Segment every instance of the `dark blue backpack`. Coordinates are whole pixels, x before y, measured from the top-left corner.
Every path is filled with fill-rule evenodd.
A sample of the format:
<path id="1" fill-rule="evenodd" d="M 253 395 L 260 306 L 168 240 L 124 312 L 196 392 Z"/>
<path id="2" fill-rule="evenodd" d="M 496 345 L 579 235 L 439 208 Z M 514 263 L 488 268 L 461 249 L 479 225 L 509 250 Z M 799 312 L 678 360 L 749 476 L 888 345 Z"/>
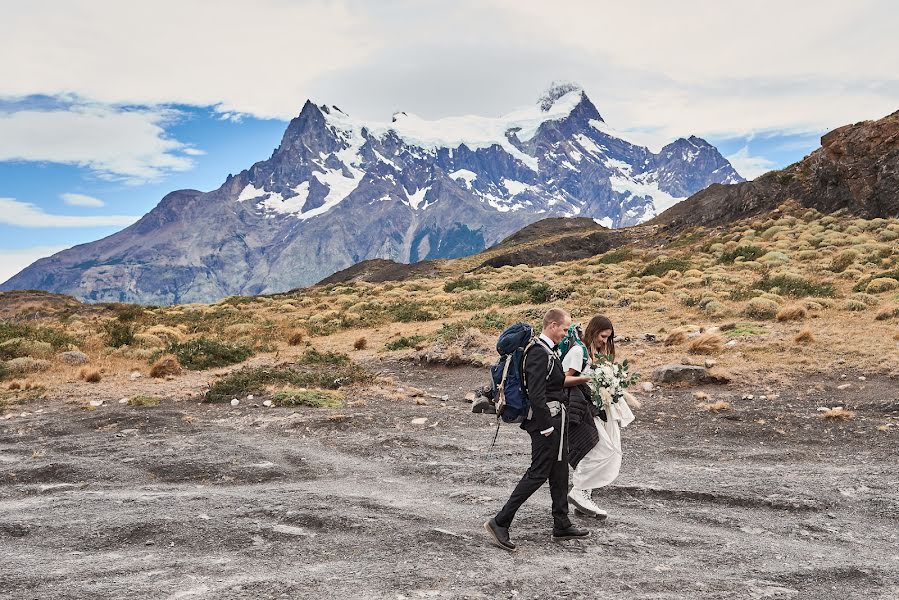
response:
<path id="1" fill-rule="evenodd" d="M 505 422 L 515 422 L 525 416 L 530 408 L 522 376 L 522 369 L 524 354 L 534 339 L 534 331 L 529 325 L 520 322 L 507 327 L 499 336 L 496 347 L 497 351 L 500 355 L 499 361 L 491 367 L 491 374 L 495 393 L 496 413 Z"/>

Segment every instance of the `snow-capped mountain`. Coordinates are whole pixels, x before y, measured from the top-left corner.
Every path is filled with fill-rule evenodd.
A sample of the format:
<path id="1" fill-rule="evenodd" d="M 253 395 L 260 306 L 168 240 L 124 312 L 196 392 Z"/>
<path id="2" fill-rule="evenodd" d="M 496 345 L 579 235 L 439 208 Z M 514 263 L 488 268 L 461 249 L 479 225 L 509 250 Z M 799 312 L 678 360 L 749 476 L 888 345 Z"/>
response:
<path id="1" fill-rule="evenodd" d="M 219 189 L 206 193 L 190 190 L 172 192 L 136 224 L 110 237 L 42 259 L 7 282 L 0 289 L 36 288 L 75 295 L 81 299 L 164 303 L 214 300 L 229 295 L 277 292 L 312 283 L 364 259 L 385 258 L 402 262 L 455 257 L 480 251 L 527 224 L 549 216 L 588 216 L 611 228 L 641 223 L 712 183 L 735 183 L 743 180 L 713 146 L 696 137 L 676 140 L 657 153 L 628 141 L 608 127 L 593 103 L 579 86 L 565 84 L 552 86 L 535 105 L 497 118 L 469 116 L 427 120 L 405 112 L 395 113 L 390 124 L 357 121 L 335 106 L 317 106 L 308 100 L 297 118 L 292 120 L 273 156 L 228 179 Z"/>

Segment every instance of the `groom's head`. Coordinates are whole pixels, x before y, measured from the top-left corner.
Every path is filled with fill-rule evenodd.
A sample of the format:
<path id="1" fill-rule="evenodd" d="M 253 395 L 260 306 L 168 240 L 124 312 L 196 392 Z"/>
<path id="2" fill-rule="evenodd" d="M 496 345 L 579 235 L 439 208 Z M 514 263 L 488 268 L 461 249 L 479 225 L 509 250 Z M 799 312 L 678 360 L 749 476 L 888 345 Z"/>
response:
<path id="1" fill-rule="evenodd" d="M 557 344 L 564 338 L 571 324 L 571 318 L 568 312 L 560 308 L 552 308 L 545 314 L 543 324 L 543 334 Z"/>

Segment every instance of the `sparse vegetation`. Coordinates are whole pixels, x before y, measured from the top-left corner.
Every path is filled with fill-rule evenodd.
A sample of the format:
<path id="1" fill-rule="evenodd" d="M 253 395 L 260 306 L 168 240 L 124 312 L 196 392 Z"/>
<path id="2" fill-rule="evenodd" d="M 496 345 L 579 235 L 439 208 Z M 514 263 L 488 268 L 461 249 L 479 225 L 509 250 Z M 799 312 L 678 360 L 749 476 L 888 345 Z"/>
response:
<path id="1" fill-rule="evenodd" d="M 106 321 L 103 327 L 106 341 L 106 345 L 113 348 L 119 348 L 125 346 L 132 345 L 135 340 L 135 329 L 133 324 L 128 321 L 117 320 Z"/>
<path id="2" fill-rule="evenodd" d="M 630 260 L 634 255 L 633 250 L 626 248 L 621 248 L 604 254 L 597 260 L 598 264 L 616 264 Z"/>
<path id="3" fill-rule="evenodd" d="M 662 276 L 672 270 L 682 272 L 686 271 L 690 268 L 689 263 L 686 259 L 678 257 L 671 257 L 653 262 L 642 269 L 631 274 L 631 276 L 643 277 L 650 276 Z"/>
<path id="4" fill-rule="evenodd" d="M 138 395 L 140 396 L 135 396 L 129 399 L 128 405 L 134 407 L 151 407 L 158 406 L 162 400 L 160 397 L 154 396 Z"/>
<path id="5" fill-rule="evenodd" d="M 483 287 L 483 281 L 478 278 L 461 276 L 457 279 L 446 282 L 443 287 L 444 291 L 449 293 L 461 290 L 475 290 Z"/>
<path id="6" fill-rule="evenodd" d="M 354 349 L 358 351 L 365 350 L 367 347 L 368 342 L 366 337 L 361 337 L 356 339 L 353 345 Z"/>
<path id="7" fill-rule="evenodd" d="M 282 387 L 333 389 L 338 389 L 346 385 L 358 383 L 372 383 L 375 377 L 368 371 L 360 367 L 336 367 L 319 364 L 319 368 L 307 369 L 297 369 L 285 366 L 250 368 L 235 371 L 215 382 L 204 396 L 204 402 L 228 402 L 234 398 L 242 398 L 250 394 L 263 396 L 270 387 Z"/>
<path id="8" fill-rule="evenodd" d="M 794 338 L 794 342 L 797 344 L 809 344 L 814 342 L 814 336 L 811 330 L 806 328 L 799 332 Z"/>
<path id="9" fill-rule="evenodd" d="M 198 338 L 184 342 L 171 344 L 165 349 L 165 353 L 173 355 L 177 358 L 177 362 L 184 368 L 191 370 L 205 370 L 210 368 L 221 367 L 243 362 L 253 354 L 252 349 L 246 346 L 238 345 L 229 345 L 206 338 Z M 154 360 L 160 356 L 162 352 L 150 357 Z"/>
<path id="10" fill-rule="evenodd" d="M 809 296 L 816 297 L 834 297 L 835 291 L 831 284 L 816 283 L 808 280 L 800 276 L 790 275 L 777 275 L 771 276 L 767 275 L 753 285 L 754 288 L 767 291 L 778 290 L 779 294 L 796 298 L 800 298 Z"/>
<path id="11" fill-rule="evenodd" d="M 176 376 L 182 374 L 182 368 L 176 356 L 172 355 L 164 355 L 157 359 L 152 365 L 149 373 L 151 378 L 162 378 L 170 376 Z"/>
<path id="12" fill-rule="evenodd" d="M 79 379 L 83 380 L 89 383 L 96 383 L 101 382 L 102 376 L 99 370 L 94 368 L 87 367 L 83 367 L 79 372 Z"/>
<path id="13" fill-rule="evenodd" d="M 389 351 L 393 351 L 411 348 L 415 348 L 420 343 L 425 340 L 425 336 L 412 335 L 414 336 L 402 336 L 385 344 L 385 349 Z"/>
<path id="14" fill-rule="evenodd" d="M 337 408 L 341 406 L 343 398 L 340 393 L 328 390 L 310 390 L 303 389 L 299 390 L 283 390 L 277 392 L 272 395 L 272 401 L 273 405 L 283 407 L 297 407 L 301 406 L 315 408 Z"/>
<path id="15" fill-rule="evenodd" d="M 721 255 L 719 262 L 723 264 L 732 264 L 739 259 L 745 262 L 756 260 L 765 254 L 765 250 L 757 246 L 749 245 L 738 247 L 732 250 L 726 251 Z"/>

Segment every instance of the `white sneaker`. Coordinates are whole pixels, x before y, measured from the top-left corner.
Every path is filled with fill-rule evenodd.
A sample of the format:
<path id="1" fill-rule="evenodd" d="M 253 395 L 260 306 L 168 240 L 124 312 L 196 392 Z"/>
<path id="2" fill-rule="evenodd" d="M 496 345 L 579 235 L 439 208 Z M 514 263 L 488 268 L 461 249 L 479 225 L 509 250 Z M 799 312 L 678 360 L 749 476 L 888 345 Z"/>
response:
<path id="1" fill-rule="evenodd" d="M 596 505 L 592 499 L 592 490 L 588 490 L 572 489 L 568 496 L 569 500 L 575 507 L 575 511 L 586 515 L 603 520 L 607 518 L 608 513 Z"/>

